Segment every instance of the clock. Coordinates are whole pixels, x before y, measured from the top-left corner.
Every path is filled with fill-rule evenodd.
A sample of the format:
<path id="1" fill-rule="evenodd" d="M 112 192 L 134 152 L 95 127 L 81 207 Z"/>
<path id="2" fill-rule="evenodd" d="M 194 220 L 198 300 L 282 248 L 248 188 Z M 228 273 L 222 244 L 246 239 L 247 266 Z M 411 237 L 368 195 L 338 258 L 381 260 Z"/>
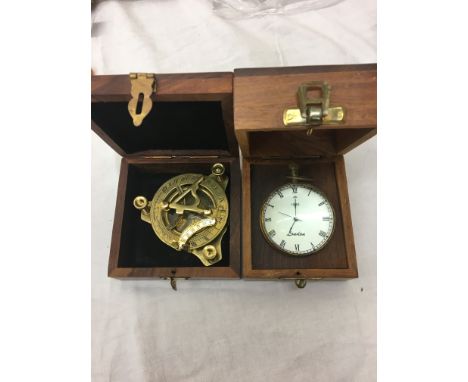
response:
<path id="1" fill-rule="evenodd" d="M 283 254 L 294 256 L 305 256 L 319 252 L 330 240 L 333 234 L 335 223 L 334 209 L 325 194 L 308 182 L 308 178 L 302 178 L 297 175 L 298 169 L 296 165 L 291 165 L 291 181 L 273 190 L 262 205 L 260 215 L 260 227 L 267 242 Z"/>

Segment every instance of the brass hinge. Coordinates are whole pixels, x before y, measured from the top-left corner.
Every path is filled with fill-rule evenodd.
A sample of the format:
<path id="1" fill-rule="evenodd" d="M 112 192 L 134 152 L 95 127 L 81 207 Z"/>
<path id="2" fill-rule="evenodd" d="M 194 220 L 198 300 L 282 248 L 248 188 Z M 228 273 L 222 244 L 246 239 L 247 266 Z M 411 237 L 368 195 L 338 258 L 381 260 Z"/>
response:
<path id="1" fill-rule="evenodd" d="M 130 73 L 131 91 L 131 95 L 132 97 L 128 104 L 128 109 L 133 121 L 134 126 L 137 127 L 141 125 L 145 117 L 148 115 L 152 108 L 152 103 L 151 96 L 153 92 L 156 92 L 156 79 L 154 74 L 150 73 Z"/>
<path id="2" fill-rule="evenodd" d="M 146 159 L 172 159 L 176 157 L 173 155 L 144 155 L 143 158 Z"/>
<path id="3" fill-rule="evenodd" d="M 204 155 L 206 156 L 200 155 L 196 155 L 192 156 L 188 155 L 145 155 L 147 156 L 143 156 L 143 158 L 148 159 L 199 159 L 211 159 L 220 158 L 220 156 L 214 155 Z"/>
<path id="4" fill-rule="evenodd" d="M 342 106 L 329 107 L 330 97 L 330 92 L 331 88 L 326 82 L 318 81 L 313 81 L 300 85 L 297 92 L 297 108 L 286 109 L 283 114 L 283 122 L 285 126 L 303 126 L 307 127 L 307 135 L 311 134 L 314 126 L 325 125 L 339 124 L 344 122 L 345 110 Z M 308 98 L 308 92 L 312 90 L 319 90 L 322 96 L 318 98 Z"/>

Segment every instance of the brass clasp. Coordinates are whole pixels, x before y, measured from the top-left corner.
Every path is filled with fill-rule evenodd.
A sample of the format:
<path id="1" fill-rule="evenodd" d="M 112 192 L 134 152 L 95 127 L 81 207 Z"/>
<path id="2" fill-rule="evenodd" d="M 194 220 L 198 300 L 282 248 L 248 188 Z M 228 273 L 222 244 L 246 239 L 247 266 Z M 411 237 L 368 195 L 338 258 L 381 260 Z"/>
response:
<path id="1" fill-rule="evenodd" d="M 319 277 L 320 278 L 316 278 L 300 279 L 294 279 L 294 282 L 297 288 L 302 289 L 306 287 L 308 279 L 309 280 L 318 281 L 323 279 Z"/>
<path id="2" fill-rule="evenodd" d="M 156 92 L 155 75 L 151 73 L 130 73 L 131 89 L 131 95 L 132 97 L 128 104 L 128 109 L 133 121 L 134 126 L 137 127 L 141 125 L 144 118 L 148 115 L 152 108 L 152 103 L 151 96 L 154 90 Z"/>
<path id="3" fill-rule="evenodd" d="M 170 282 L 171 288 L 175 291 L 177 291 L 177 287 L 176 278 L 172 277 L 170 277 Z"/>
<path id="4" fill-rule="evenodd" d="M 338 124 L 344 122 L 345 112 L 344 108 L 340 106 L 329 107 L 331 87 L 326 82 L 318 81 L 313 81 L 300 85 L 297 92 L 297 108 L 286 109 L 283 114 L 283 122 L 285 126 L 304 126 L 308 127 L 307 131 L 307 135 L 311 134 L 314 126 L 323 125 Z M 308 93 L 313 90 L 320 90 L 321 96 L 317 98 L 309 98 Z"/>
<path id="5" fill-rule="evenodd" d="M 305 288 L 306 284 L 307 284 L 307 280 L 305 279 L 296 279 L 295 282 L 295 286 L 296 284 L 297 288 L 301 289 Z"/>

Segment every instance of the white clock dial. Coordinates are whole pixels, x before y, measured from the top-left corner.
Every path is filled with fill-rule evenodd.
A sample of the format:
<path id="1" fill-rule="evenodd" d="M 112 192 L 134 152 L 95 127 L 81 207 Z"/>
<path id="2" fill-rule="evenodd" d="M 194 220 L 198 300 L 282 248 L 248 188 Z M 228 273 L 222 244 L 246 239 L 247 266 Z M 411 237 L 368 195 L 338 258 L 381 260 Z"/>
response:
<path id="1" fill-rule="evenodd" d="M 260 222 L 263 234 L 268 242 L 281 251 L 287 254 L 299 256 L 312 254 L 323 248 L 330 239 L 333 233 L 335 222 L 335 217 L 333 209 L 329 201 L 322 193 L 312 186 L 307 184 L 286 184 L 272 192 L 263 205 L 260 216 Z"/>

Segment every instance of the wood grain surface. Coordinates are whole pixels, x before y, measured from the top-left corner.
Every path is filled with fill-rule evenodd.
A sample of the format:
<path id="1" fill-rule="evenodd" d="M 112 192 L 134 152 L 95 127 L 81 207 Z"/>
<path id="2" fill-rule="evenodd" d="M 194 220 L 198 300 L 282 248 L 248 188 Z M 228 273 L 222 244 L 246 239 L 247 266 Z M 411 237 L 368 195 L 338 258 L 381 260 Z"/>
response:
<path id="1" fill-rule="evenodd" d="M 343 154 L 365 140 L 376 134 L 377 119 L 376 104 L 376 89 L 377 69 L 375 64 L 358 65 L 293 67 L 277 68 L 237 69 L 234 73 L 234 102 L 235 130 L 244 157 L 268 157 L 276 149 L 281 150 L 276 155 L 283 156 L 285 151 L 289 149 L 288 156 L 306 156 L 320 151 L 330 155 Z M 305 131 L 305 127 L 284 127 L 283 122 L 283 110 L 297 107 L 296 93 L 299 86 L 310 81 L 326 81 L 331 87 L 330 106 L 343 106 L 346 110 L 345 124 L 317 126 L 311 136 L 301 135 L 306 144 L 301 147 L 285 145 L 283 132 Z M 259 140 L 260 132 L 274 132 L 269 139 L 270 151 L 265 151 L 265 143 L 262 148 L 256 146 Z M 318 134 L 326 130 L 329 134 Z"/>

